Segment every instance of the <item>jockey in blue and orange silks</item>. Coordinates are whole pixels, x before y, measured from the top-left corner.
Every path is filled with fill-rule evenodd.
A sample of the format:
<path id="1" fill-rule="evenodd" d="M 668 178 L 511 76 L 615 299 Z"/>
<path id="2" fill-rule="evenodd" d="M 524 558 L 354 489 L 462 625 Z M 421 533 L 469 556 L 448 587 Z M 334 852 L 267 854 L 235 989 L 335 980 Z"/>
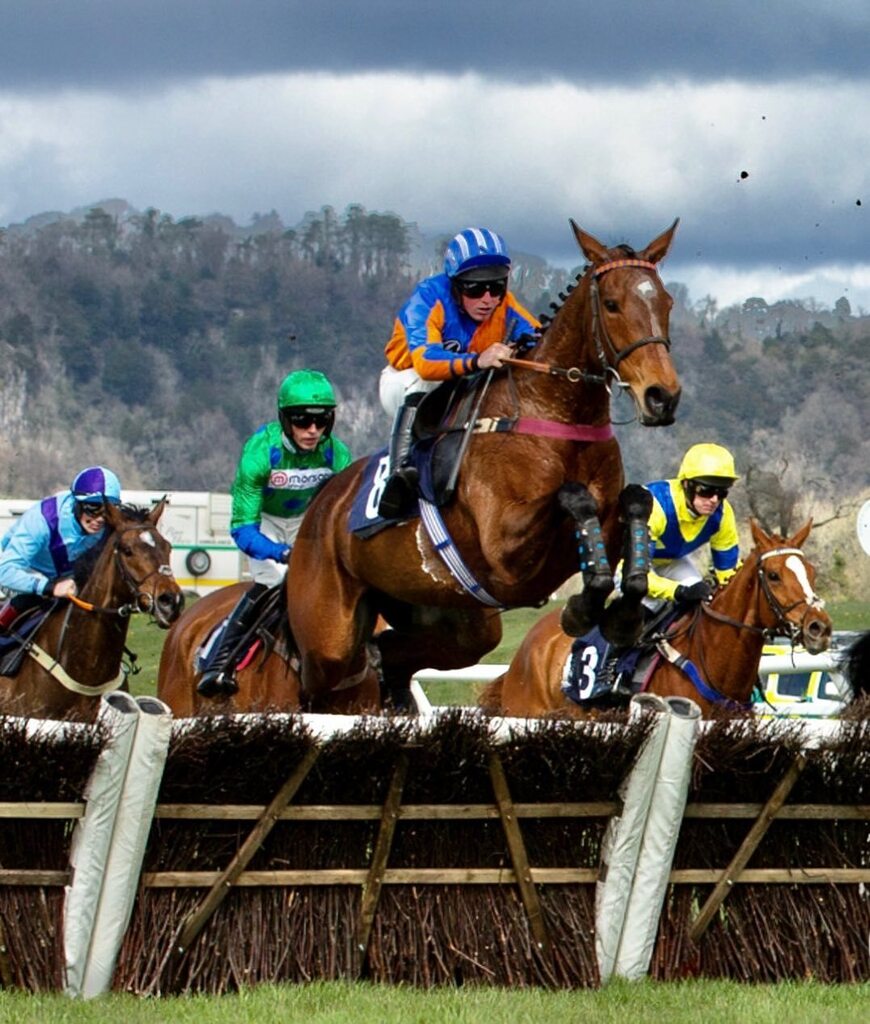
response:
<path id="1" fill-rule="evenodd" d="M 385 350 L 387 364 L 380 377 L 380 399 L 384 410 L 394 417 L 390 446 L 390 473 L 378 509 L 385 517 L 398 517 L 410 511 L 416 491 L 416 473 L 406 462 L 411 444 L 411 432 L 418 405 L 424 394 L 443 382 L 484 369 L 500 368 L 513 351 L 509 346 L 525 335 L 534 335 L 540 325 L 508 289 L 511 260 L 503 237 L 485 228 L 467 228 L 455 236 L 447 246 L 443 273 L 422 280 L 400 311 Z"/>
<path id="2" fill-rule="evenodd" d="M 693 446 L 684 454 L 676 479 L 656 480 L 646 485 L 653 495 L 653 507 L 649 518 L 650 546 L 652 566 L 648 576 L 648 594 L 645 602 L 651 607 L 660 607 L 664 601 L 696 602 L 709 600 L 714 591 L 714 586 L 703 578 L 689 556 L 706 544 L 710 546 L 713 573 L 719 585 L 726 583 L 740 567 L 739 541 L 734 510 L 726 498 L 737 478 L 732 453 L 718 444 L 702 443 Z"/>

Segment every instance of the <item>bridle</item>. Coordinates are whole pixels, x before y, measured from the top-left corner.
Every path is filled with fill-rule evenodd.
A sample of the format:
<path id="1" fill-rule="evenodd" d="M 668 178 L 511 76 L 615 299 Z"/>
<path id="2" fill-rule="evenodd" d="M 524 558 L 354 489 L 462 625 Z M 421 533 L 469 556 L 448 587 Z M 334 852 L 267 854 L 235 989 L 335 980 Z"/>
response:
<path id="1" fill-rule="evenodd" d="M 761 635 L 768 640 L 784 635 L 788 636 L 793 646 L 799 641 L 803 626 L 788 619 L 788 615 L 795 609 L 805 604 L 809 610 L 812 604 L 805 596 L 787 606 L 783 606 L 772 591 L 764 570 L 763 563 L 770 557 L 795 554 L 805 562 L 805 555 L 800 548 L 789 547 L 772 549 L 759 555 L 758 560 L 757 574 L 759 582 L 759 600 L 762 593 L 776 619 L 772 627 L 758 627 L 734 619 L 714 610 L 704 602 L 700 606 L 702 612 L 710 617 L 746 631 Z"/>
<path id="2" fill-rule="evenodd" d="M 623 268 L 638 268 L 647 270 L 658 276 L 656 264 L 636 258 L 621 258 L 588 268 L 584 276 L 589 276 L 589 289 L 592 312 L 592 336 L 596 356 L 601 368 L 600 372 L 593 372 L 577 367 L 566 368 L 543 362 L 513 358 L 506 361 L 514 365 L 565 378 L 570 383 L 585 383 L 603 385 L 609 392 L 612 386 L 627 388 L 627 384 L 621 379 L 618 368 L 621 361 L 637 350 L 651 344 L 661 344 L 670 352 L 671 342 L 667 336 L 646 336 L 637 340 L 620 350 L 616 348 L 605 326 L 601 312 L 601 301 L 598 279 L 608 272 Z"/>
<path id="3" fill-rule="evenodd" d="M 130 532 L 149 530 L 153 530 L 154 526 L 150 523 L 126 525 L 115 532 L 113 547 L 113 558 L 121 578 L 134 598 L 133 603 L 127 603 L 116 607 L 98 606 L 74 596 L 70 598 L 71 602 L 82 610 L 102 614 L 117 615 L 123 618 L 137 613 L 153 613 L 154 603 L 153 593 L 141 589 L 154 576 L 173 576 L 171 566 L 167 563 L 161 563 L 143 577 L 137 579 L 130 571 L 121 553 L 121 546 L 123 535 Z"/>
<path id="4" fill-rule="evenodd" d="M 745 711 L 752 702 L 740 703 L 724 694 L 709 683 L 709 671 L 705 662 L 703 646 L 699 651 L 700 673 L 688 658 L 675 650 L 670 641 L 684 635 L 691 638 L 702 614 L 723 623 L 769 640 L 784 634 L 788 636 L 793 646 L 799 641 L 803 629 L 802 625 L 789 621 L 787 615 L 802 604 L 811 607 L 812 602 L 803 597 L 784 608 L 773 593 L 764 574 L 763 562 L 768 558 L 785 555 L 795 554 L 805 561 L 805 557 L 800 548 L 786 547 L 769 550 L 759 555 L 756 572 L 759 582 L 758 601 L 762 593 L 777 621 L 770 627 L 755 626 L 717 611 L 704 602 L 699 604 L 691 620 L 683 630 L 659 638 L 656 646 L 660 654 L 683 671 L 702 695 L 709 701 Z"/>

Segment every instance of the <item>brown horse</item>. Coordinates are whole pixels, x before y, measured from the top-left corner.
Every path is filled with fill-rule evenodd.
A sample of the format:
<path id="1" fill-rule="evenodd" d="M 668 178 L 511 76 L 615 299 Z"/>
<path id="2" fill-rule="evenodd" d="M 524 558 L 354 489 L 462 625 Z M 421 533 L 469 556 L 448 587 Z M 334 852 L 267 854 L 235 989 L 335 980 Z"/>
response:
<path id="1" fill-rule="evenodd" d="M 579 567 L 577 530 L 588 530 L 592 552 L 601 538 L 595 513 L 600 514 L 605 553 L 590 572 L 596 585 L 589 586 L 590 619 L 601 615 L 620 545 L 620 517 L 645 521 L 648 508 L 635 508 L 630 499 L 618 504 L 624 481 L 620 451 L 610 425 L 610 390 L 622 386 L 632 394 L 642 424 L 651 426 L 672 424 L 681 389 L 669 355 L 668 324 L 672 302 L 655 269 L 669 249 L 677 222 L 638 253 L 627 246 L 608 248 L 572 223 L 575 238 L 590 264 L 554 315 L 527 360 L 483 377 L 483 395 L 451 503 L 440 511 L 472 586 L 460 585 L 419 520 L 404 521 L 365 540 L 347 531 L 348 516 L 367 464 L 362 459 L 328 482 L 309 506 L 293 550 L 287 579 L 290 592 L 306 596 L 290 603 L 289 618 L 301 657 L 303 692 L 314 709 L 342 679 L 360 670 L 364 647 L 379 613 L 394 627 L 378 637 L 385 688 L 399 706 L 406 701 L 410 676 L 421 667 L 452 668 L 475 664 L 501 637 L 500 608 L 540 603 Z"/>
<path id="2" fill-rule="evenodd" d="M 228 714 L 251 712 L 275 712 L 294 711 L 300 709 L 299 661 L 288 629 L 285 636 L 278 636 L 274 648 L 258 650 L 235 674 L 239 689 L 231 696 L 224 694 L 211 698 L 202 697 L 196 690 L 198 675 L 195 669 L 196 652 L 202 646 L 216 626 L 228 616 L 251 583 L 243 582 L 216 590 L 200 599 L 182 615 L 169 632 L 161 654 L 157 688 L 157 696 L 169 705 L 176 717 L 189 717 L 206 713 Z M 339 714 L 359 713 L 379 709 L 379 680 L 375 670 L 367 664 L 361 677 L 347 681 L 332 694 L 325 710 Z"/>
<path id="3" fill-rule="evenodd" d="M 747 706 L 756 680 L 764 642 L 769 634 L 786 635 L 814 654 L 827 649 L 831 639 L 831 620 L 813 589 L 815 570 L 800 549 L 811 529 L 810 521 L 789 539 L 765 533 L 754 520 L 750 525 L 756 546 L 728 585 L 718 591 L 709 605 L 702 604 L 673 624 L 665 633 L 665 641 L 647 679 L 646 691 L 660 695 L 688 697 L 698 703 L 706 717 L 714 707 L 735 709 Z M 480 705 L 491 712 L 520 717 L 538 717 L 555 713 L 581 715 L 589 713 L 567 698 L 561 688 L 562 674 L 575 639 L 561 630 L 559 610 L 543 616 L 524 638 L 507 671 L 487 686 L 480 699 Z M 681 668 L 677 658 L 689 659 Z"/>
<path id="4" fill-rule="evenodd" d="M 96 715 L 101 694 L 111 689 L 126 689 L 126 673 L 121 666 L 131 614 L 147 612 L 161 628 L 168 628 L 181 612 L 184 598 L 170 568 L 170 544 L 156 529 L 165 504 L 165 499 L 149 511 L 126 505 L 106 505 L 106 538 L 74 566 L 79 595 L 59 604 L 28 639 L 28 654 L 14 677 L 0 677 L 0 710 L 6 713 L 44 718 L 67 718 L 91 722 Z"/>

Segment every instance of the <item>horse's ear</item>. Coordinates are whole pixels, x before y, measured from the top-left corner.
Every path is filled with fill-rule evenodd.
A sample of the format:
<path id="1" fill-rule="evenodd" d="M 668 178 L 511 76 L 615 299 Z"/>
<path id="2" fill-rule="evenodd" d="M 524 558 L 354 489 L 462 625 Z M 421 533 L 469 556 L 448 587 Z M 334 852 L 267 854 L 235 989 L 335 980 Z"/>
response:
<path id="1" fill-rule="evenodd" d="M 670 247 L 674 234 L 681 218 L 677 217 L 669 229 L 668 229 L 656 238 L 639 254 L 640 258 L 656 263 L 663 259 Z"/>
<path id="2" fill-rule="evenodd" d="M 152 526 L 156 526 L 164 510 L 167 501 L 167 497 L 165 494 L 161 499 L 151 510 L 148 514 L 147 517 Z"/>
<path id="3" fill-rule="evenodd" d="M 812 518 L 810 518 L 794 535 L 788 542 L 790 545 L 798 548 L 802 547 L 810 532 L 813 524 Z"/>
<path id="4" fill-rule="evenodd" d="M 763 529 L 760 523 L 754 518 L 750 518 L 750 528 L 752 536 L 756 546 L 761 547 L 770 543 L 771 538 Z"/>
<path id="5" fill-rule="evenodd" d="M 570 223 L 579 247 L 589 261 L 594 264 L 605 262 L 610 258 L 607 248 L 593 236 L 581 229 L 573 219 L 570 219 Z"/>
<path id="6" fill-rule="evenodd" d="M 123 522 L 123 518 L 120 507 L 110 502 L 105 502 L 104 506 L 105 518 L 106 522 L 111 528 L 115 530 L 119 529 Z"/>

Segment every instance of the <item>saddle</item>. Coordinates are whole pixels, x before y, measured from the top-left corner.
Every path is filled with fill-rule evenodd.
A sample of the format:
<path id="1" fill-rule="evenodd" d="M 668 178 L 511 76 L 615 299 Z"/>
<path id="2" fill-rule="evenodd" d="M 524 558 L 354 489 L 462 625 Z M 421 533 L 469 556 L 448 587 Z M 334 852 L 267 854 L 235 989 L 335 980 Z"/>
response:
<path id="1" fill-rule="evenodd" d="M 421 400 L 412 430 L 413 442 L 409 458 L 418 471 L 420 493 L 428 501 L 440 508 L 449 503 L 454 493 L 462 461 L 477 419 L 476 412 L 483 395 L 481 376 L 442 383 Z M 360 536 L 369 537 L 394 524 L 396 520 L 383 519 L 377 512 L 381 487 L 386 479 L 387 459 L 386 448 L 371 456 L 365 468 L 349 517 L 349 529 Z"/>
<path id="2" fill-rule="evenodd" d="M 563 668 L 561 690 L 569 700 L 586 708 L 608 709 L 626 707 L 634 695 L 645 690 L 652 672 L 660 656 L 656 649 L 656 642 L 669 625 L 683 614 L 684 609 L 667 606 L 646 623 L 636 643 L 629 647 L 615 647 L 606 640 L 597 627 L 574 640 Z"/>
<path id="3" fill-rule="evenodd" d="M 294 651 L 287 616 L 286 586 L 281 582 L 265 591 L 256 601 L 257 613 L 255 619 L 235 648 L 231 658 L 232 667 L 238 671 L 249 666 L 259 653 L 263 663 L 273 651 L 288 661 Z M 196 651 L 194 657 L 194 668 L 198 675 L 207 667 L 210 653 L 220 642 L 229 620 L 229 616 L 216 624 Z"/>
<path id="4" fill-rule="evenodd" d="M 14 677 L 20 669 L 26 654 L 26 641 L 32 636 L 58 603 L 57 601 L 47 601 L 26 609 L 18 614 L 11 625 L 0 630 L 0 676 Z"/>

